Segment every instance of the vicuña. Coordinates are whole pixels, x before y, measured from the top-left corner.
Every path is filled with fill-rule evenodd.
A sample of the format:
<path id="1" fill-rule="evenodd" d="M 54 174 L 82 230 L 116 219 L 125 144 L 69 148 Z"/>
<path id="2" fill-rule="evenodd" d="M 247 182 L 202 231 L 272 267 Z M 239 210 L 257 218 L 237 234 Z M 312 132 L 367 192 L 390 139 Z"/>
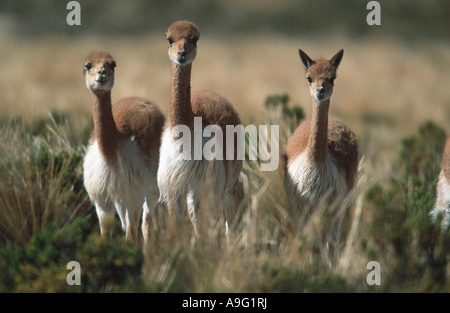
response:
<path id="1" fill-rule="evenodd" d="M 306 71 L 306 78 L 312 99 L 312 117 L 299 126 L 288 140 L 285 153 L 286 162 L 285 183 L 289 209 L 297 219 L 300 215 L 303 220 L 299 223 L 304 224 L 318 205 L 330 204 L 339 199 L 343 199 L 354 186 L 358 167 L 358 148 L 354 132 L 340 120 L 328 118 L 331 97 L 338 67 L 343 57 L 343 50 L 338 51 L 330 60 L 323 59 L 313 60 L 303 51 L 299 50 L 300 58 Z"/>
<path id="2" fill-rule="evenodd" d="M 169 110 L 169 116 L 162 137 L 158 175 L 158 184 L 161 194 L 161 200 L 167 204 L 169 211 L 175 219 L 181 220 L 187 208 L 196 234 L 206 225 L 206 213 L 207 209 L 216 221 L 224 220 L 227 234 L 229 228 L 233 228 L 235 224 L 235 213 L 240 201 L 239 194 L 239 177 L 242 167 L 242 161 L 234 157 L 231 161 L 224 158 L 210 161 L 205 158 L 198 160 L 193 159 L 188 160 L 184 158 L 178 142 L 180 133 L 176 126 L 184 125 L 194 132 L 194 117 L 201 117 L 204 126 L 211 125 L 216 125 L 221 128 L 224 135 L 223 141 L 227 142 L 225 129 L 227 125 L 237 125 L 241 124 L 240 118 L 230 102 L 225 98 L 214 92 L 208 91 L 201 91 L 194 93 L 191 98 L 191 87 L 190 83 L 192 64 L 196 56 L 198 41 L 201 35 L 198 29 L 193 23 L 186 21 L 178 21 L 171 25 L 166 34 L 169 45 L 168 55 L 172 63 L 171 67 L 172 73 Z"/>
<path id="3" fill-rule="evenodd" d="M 139 224 L 144 205 L 146 213 L 142 225 L 144 240 L 147 240 L 148 222 L 148 211 L 156 206 L 159 198 L 159 194 L 156 178 L 159 160 L 160 138 L 164 122 L 164 117 L 157 106 L 153 103 L 143 98 L 132 97 L 123 99 L 111 106 L 111 90 L 114 84 L 116 62 L 109 53 L 101 51 L 90 53 L 84 65 L 83 72 L 85 76 L 86 84 L 91 93 L 91 102 L 94 125 L 94 130 L 90 139 L 84 162 L 84 184 L 90 198 L 94 202 L 100 225 L 101 236 L 106 237 L 110 231 L 108 219 L 113 218 L 116 210 L 120 218 L 127 239 L 137 242 L 139 238 L 138 234 Z"/>

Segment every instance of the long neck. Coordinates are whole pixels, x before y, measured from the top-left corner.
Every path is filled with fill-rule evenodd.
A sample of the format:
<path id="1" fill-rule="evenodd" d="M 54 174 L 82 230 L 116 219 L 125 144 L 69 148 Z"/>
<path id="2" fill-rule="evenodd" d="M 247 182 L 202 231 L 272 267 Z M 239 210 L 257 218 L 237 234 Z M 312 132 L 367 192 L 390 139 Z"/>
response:
<path id="1" fill-rule="evenodd" d="M 178 125 L 185 125 L 191 128 L 193 127 L 193 117 L 194 117 L 191 106 L 191 94 L 190 87 L 191 67 L 191 63 L 184 66 L 180 66 L 172 63 L 172 83 L 170 96 L 169 115 L 169 128 Z"/>
<path id="2" fill-rule="evenodd" d="M 115 124 L 112 112 L 111 99 L 111 91 L 95 94 L 91 92 L 92 111 L 94 123 L 94 132 L 98 145 L 100 151 L 107 161 L 114 161 L 116 157 L 116 153 L 118 142 L 119 134 Z"/>
<path id="3" fill-rule="evenodd" d="M 330 99 L 320 102 L 316 101 L 318 100 L 313 99 L 312 114 L 312 119 L 310 135 L 308 141 L 308 158 L 313 161 L 317 163 L 321 163 L 325 162 L 327 154 L 327 149 L 328 115 Z"/>

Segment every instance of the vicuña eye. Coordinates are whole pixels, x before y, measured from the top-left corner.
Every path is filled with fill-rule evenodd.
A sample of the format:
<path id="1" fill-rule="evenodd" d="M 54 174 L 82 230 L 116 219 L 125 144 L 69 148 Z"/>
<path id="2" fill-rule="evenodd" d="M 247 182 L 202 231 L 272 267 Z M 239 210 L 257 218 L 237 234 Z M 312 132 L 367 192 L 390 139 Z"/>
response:
<path id="1" fill-rule="evenodd" d="M 169 44 L 169 46 L 172 46 L 174 42 L 175 41 L 171 38 L 166 39 L 168 40 Z"/>
<path id="2" fill-rule="evenodd" d="M 192 40 L 192 44 L 195 46 L 197 43 L 199 39 L 198 37 L 194 37 Z"/>
<path id="3" fill-rule="evenodd" d="M 337 77 L 333 77 L 329 80 L 331 84 L 334 84 L 334 82 L 336 78 Z"/>
<path id="4" fill-rule="evenodd" d="M 309 84 L 312 84 L 312 80 L 311 77 L 307 76 L 309 77 L 306 77 L 307 80 Z"/>
<path id="5" fill-rule="evenodd" d="M 86 63 L 88 64 L 84 64 L 86 65 L 84 66 L 87 71 L 88 71 L 92 68 L 92 64 L 90 63 Z"/>

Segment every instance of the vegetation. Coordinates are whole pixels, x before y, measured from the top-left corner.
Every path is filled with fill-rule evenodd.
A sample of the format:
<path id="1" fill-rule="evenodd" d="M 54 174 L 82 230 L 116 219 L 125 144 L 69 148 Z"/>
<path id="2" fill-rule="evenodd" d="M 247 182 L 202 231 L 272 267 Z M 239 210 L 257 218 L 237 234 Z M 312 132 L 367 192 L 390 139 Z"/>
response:
<path id="1" fill-rule="evenodd" d="M 323 292 L 351 292 L 355 290 L 353 286 L 349 285 L 348 281 L 344 278 L 335 274 L 325 273 L 325 274 L 313 269 L 287 268 L 282 267 L 280 268 L 271 268 L 269 277 L 262 282 L 260 287 L 262 292 L 279 292 L 283 293 L 304 292 L 310 292 L 314 293 Z"/>
<path id="2" fill-rule="evenodd" d="M 89 201 L 85 192 L 82 179 L 82 163 L 85 150 L 79 142 L 79 138 L 71 130 L 69 120 L 57 114 L 60 118 L 54 118 L 52 114 L 47 118 L 40 118 L 29 124 L 19 120 L 6 120 L 0 123 L 1 132 L 0 141 L 2 145 L 0 167 L 0 242 L 10 241 L 20 244 L 28 242 L 34 232 L 51 222 L 60 227 L 69 224 L 75 217 L 85 215 L 89 209 Z"/>
<path id="3" fill-rule="evenodd" d="M 140 274 L 143 258 L 139 247 L 133 246 L 122 239 L 115 238 L 108 240 L 102 240 L 99 235 L 92 233 L 92 222 L 87 218 L 77 218 L 71 224 L 59 230 L 53 223 L 49 223 L 44 227 L 34 232 L 33 236 L 25 246 L 21 246 L 8 241 L 0 249 L 0 292 L 112 292 L 116 291 L 127 292 L 138 291 L 142 289 L 143 284 Z M 67 265 L 72 259 L 80 263 L 80 284 L 68 285 L 67 277 L 71 269 L 67 269 Z"/>
<path id="4" fill-rule="evenodd" d="M 365 281 L 368 272 L 364 267 L 355 269 L 352 274 L 343 271 L 338 260 L 331 263 L 322 239 L 330 219 L 326 210 L 321 214 L 313 228 L 299 232 L 292 228 L 281 197 L 282 169 L 271 174 L 258 171 L 256 164 L 246 161 L 244 165 L 244 194 L 238 231 L 230 246 L 225 246 L 219 224 L 209 224 L 211 237 L 200 241 L 194 241 L 192 232 L 181 234 L 172 228 L 165 209 L 160 207 L 153 217 L 150 245 L 143 250 L 124 241 L 122 231 L 118 229 L 109 240 L 100 239 L 96 216 L 82 185 L 83 144 L 71 139 L 70 115 L 59 114 L 66 117 L 59 120 L 50 116 L 43 125 L 36 128 L 29 126 L 42 124 L 35 121 L 29 125 L 12 120 L 2 122 L 1 143 L 6 145 L 1 159 L 0 196 L 0 292 L 131 292 L 135 291 L 166 292 L 435 292 L 450 292 L 449 271 L 450 233 L 441 231 L 439 221 L 433 223 L 428 214 L 434 203 L 440 156 L 446 136 L 444 130 L 432 122 L 423 123 L 415 134 L 403 140 L 391 177 L 386 183 L 377 182 L 367 187 L 357 189 L 364 199 L 362 207 L 363 215 L 357 230 L 356 248 L 352 250 L 350 258 L 368 261 L 375 260 L 381 264 L 382 282 L 380 286 L 368 286 Z M 66 267 L 71 260 L 81 264 L 81 285 L 69 286 L 65 280 L 70 271 Z M 288 104 L 288 95 L 273 95 L 266 98 L 271 107 Z M 16 138 L 13 145 L 6 143 L 9 137 Z"/>
<path id="5" fill-rule="evenodd" d="M 368 254 L 376 260 L 381 260 L 387 270 L 382 290 L 391 291 L 418 291 L 423 292 L 444 291 L 448 292 L 450 287 L 448 268 L 450 253 L 450 235 L 448 231 L 441 232 L 440 222 L 432 222 L 429 213 L 435 202 L 435 194 L 437 179 L 440 169 L 440 160 L 446 137 L 444 130 L 430 121 L 420 126 L 416 135 L 403 139 L 396 172 L 384 187 L 377 183 L 367 191 L 366 198 L 367 208 L 373 219 L 368 231 L 368 238 L 362 241 Z"/>
<path id="6" fill-rule="evenodd" d="M 79 0 L 82 10 L 82 25 L 90 35 L 105 36 L 122 36 L 127 37 L 131 34 L 146 35 L 153 31 L 159 34 L 176 19 L 187 19 L 195 21 L 204 29 L 209 29 L 211 33 L 226 35 L 232 33 L 242 35 L 253 35 L 257 33 L 271 33 L 287 35 L 291 37 L 300 36 L 307 33 L 312 36 L 324 33 L 336 34 L 341 32 L 360 37 L 378 33 L 379 29 L 360 26 L 365 22 L 367 1 L 349 0 L 340 1 L 322 0 L 318 3 L 312 0 L 278 0 L 275 6 L 273 1 L 249 1 L 244 4 L 236 0 L 232 1 L 219 0 L 213 1 L 193 0 L 188 3 L 181 0 L 166 1 L 158 0 L 147 1 L 136 0 L 134 6 L 129 6 L 121 0 L 109 1 L 107 7 L 103 1 L 95 2 Z M 394 2 L 386 0 L 379 0 L 382 10 L 382 25 L 389 24 L 389 31 L 386 35 L 407 39 L 432 39 L 448 37 L 449 22 L 446 14 L 447 2 L 443 0 L 433 0 L 426 6 L 419 0 L 399 0 Z M 34 36 L 49 33 L 76 36 L 85 34 L 83 30 L 67 27 L 64 16 L 68 13 L 64 4 L 56 0 L 46 0 L 39 3 L 30 0 L 21 2 L 5 0 L 2 11 L 18 21 L 27 21 L 27 23 L 14 23 L 15 31 L 20 35 Z"/>
<path id="7" fill-rule="evenodd" d="M 301 106 L 297 105 L 289 106 L 289 101 L 290 99 L 287 93 L 277 94 L 267 96 L 265 101 L 264 106 L 267 110 L 281 110 L 281 116 L 284 120 L 288 127 L 290 132 L 293 132 L 295 129 L 305 117 L 304 111 Z"/>

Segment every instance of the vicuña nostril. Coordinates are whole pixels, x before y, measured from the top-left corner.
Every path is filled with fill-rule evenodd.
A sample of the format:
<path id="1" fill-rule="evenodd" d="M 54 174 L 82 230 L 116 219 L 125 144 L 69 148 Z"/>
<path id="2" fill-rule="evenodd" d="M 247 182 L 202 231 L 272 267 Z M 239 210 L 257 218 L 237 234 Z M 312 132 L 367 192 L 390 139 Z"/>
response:
<path id="1" fill-rule="evenodd" d="M 183 62 L 185 61 L 187 57 L 187 53 L 186 50 L 179 50 L 178 53 L 178 59 Z"/>
<path id="2" fill-rule="evenodd" d="M 102 81 L 107 79 L 107 73 L 105 68 L 100 68 L 102 69 L 99 69 L 96 76 L 96 80 L 98 81 Z"/>

